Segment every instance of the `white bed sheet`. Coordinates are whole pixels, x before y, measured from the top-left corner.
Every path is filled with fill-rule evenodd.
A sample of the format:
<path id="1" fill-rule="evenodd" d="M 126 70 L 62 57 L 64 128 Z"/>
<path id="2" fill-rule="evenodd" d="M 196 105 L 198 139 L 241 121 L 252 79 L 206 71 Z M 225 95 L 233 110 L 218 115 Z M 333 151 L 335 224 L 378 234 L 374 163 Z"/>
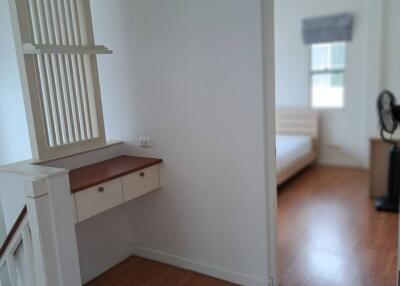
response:
<path id="1" fill-rule="evenodd" d="M 276 148 L 277 164 L 277 168 L 278 172 L 286 169 L 290 167 L 294 163 L 312 151 L 312 138 L 308 136 L 296 135 L 276 135 Z"/>

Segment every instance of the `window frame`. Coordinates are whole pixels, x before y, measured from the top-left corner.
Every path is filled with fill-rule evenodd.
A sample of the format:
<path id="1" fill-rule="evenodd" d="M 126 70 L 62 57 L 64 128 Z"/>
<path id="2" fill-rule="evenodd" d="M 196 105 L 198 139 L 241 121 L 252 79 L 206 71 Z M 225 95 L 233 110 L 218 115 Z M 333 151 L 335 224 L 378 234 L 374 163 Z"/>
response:
<path id="1" fill-rule="evenodd" d="M 94 40 L 92 18 L 89 0 L 72 0 L 75 4 L 74 17 L 64 21 L 70 21 L 70 30 L 65 37 L 71 37 L 68 43 L 56 43 L 55 34 L 51 35 L 47 32 L 46 38 L 53 37 L 53 43 L 48 42 L 44 44 L 36 44 L 34 38 L 34 28 L 32 22 L 33 17 L 28 6 L 32 4 L 27 0 L 11 0 L 10 9 L 23 95 L 33 160 L 39 162 L 57 158 L 64 157 L 107 146 L 106 140 L 99 79 L 97 61 L 97 55 L 113 53 L 105 47 L 96 45 Z M 63 104 L 60 100 L 64 100 L 63 112 L 66 112 L 65 101 L 73 97 L 79 106 L 70 111 L 68 122 L 65 115 L 56 114 L 54 117 L 63 115 L 64 121 L 60 119 L 52 120 L 50 124 L 54 131 L 54 124 L 59 123 L 57 131 L 59 135 L 56 143 L 49 145 L 49 123 L 46 123 L 45 107 L 41 101 L 45 92 L 39 86 L 45 81 L 51 81 L 51 78 L 59 77 L 58 82 L 56 78 L 49 84 L 58 85 L 56 93 L 53 93 L 53 102 L 57 100 L 53 105 L 57 109 Z M 75 70 L 66 75 L 66 69 L 62 72 L 61 66 L 46 71 L 51 75 L 46 79 L 42 78 L 39 71 L 37 57 L 41 55 L 46 55 L 52 64 L 57 63 L 55 58 L 59 57 L 58 66 L 62 57 L 69 55 L 81 58 L 81 63 L 71 67 Z M 67 8 L 63 9 L 51 7 L 54 3 L 41 8 L 43 13 L 47 8 L 46 17 L 53 17 L 61 11 L 68 12 Z M 56 23 L 48 18 L 41 27 L 42 33 L 46 33 L 44 29 L 51 30 L 55 33 L 56 26 L 47 27 Z M 78 129 L 83 127 L 84 131 L 66 131 L 66 124 L 79 124 Z M 86 90 L 82 87 L 76 88 L 81 84 L 86 84 Z M 75 23 L 71 21 L 81 21 L 80 26 Z M 80 119 L 71 119 L 72 112 L 75 117 Z M 83 38 L 76 40 L 78 34 Z M 84 104 L 77 99 L 86 100 Z M 68 84 L 69 92 L 64 89 Z M 58 22 L 60 32 L 62 24 Z M 82 111 L 89 107 L 90 111 Z M 65 142 L 60 143 L 63 136 Z M 75 84 L 71 83 L 74 76 Z M 60 17 L 56 21 L 62 21 Z M 65 126 L 60 129 L 61 125 Z"/>
<path id="2" fill-rule="evenodd" d="M 346 76 L 348 56 L 348 42 L 330 42 L 328 43 L 319 43 L 322 44 L 330 44 L 343 43 L 345 48 L 345 55 L 344 68 L 342 69 L 334 68 L 336 69 L 327 69 L 319 71 L 313 71 L 312 61 L 313 55 L 313 46 L 319 44 L 313 44 L 309 46 L 309 74 L 308 78 L 309 86 L 309 103 L 311 108 L 317 110 L 342 110 L 346 108 L 346 95 L 347 91 L 346 84 Z M 317 74 L 338 74 L 343 73 L 343 102 L 342 106 L 329 106 L 317 107 L 313 106 L 313 76 Z"/>

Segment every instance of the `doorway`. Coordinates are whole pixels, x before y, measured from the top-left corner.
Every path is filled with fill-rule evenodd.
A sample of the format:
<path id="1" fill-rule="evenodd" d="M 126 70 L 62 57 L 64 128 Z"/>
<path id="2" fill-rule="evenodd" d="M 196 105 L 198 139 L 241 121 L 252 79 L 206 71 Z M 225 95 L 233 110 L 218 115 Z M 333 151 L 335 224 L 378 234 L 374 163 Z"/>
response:
<path id="1" fill-rule="evenodd" d="M 400 86 L 392 75 L 400 70 L 396 49 L 400 46 L 398 37 L 394 32 L 396 24 L 393 9 L 400 8 L 396 1 L 379 2 L 358 0 L 333 2 L 310 0 L 302 0 L 295 3 L 289 0 L 275 1 L 275 85 L 277 168 L 277 251 L 278 263 L 276 279 L 283 285 L 396 285 L 398 214 L 376 212 L 373 198 L 387 193 L 387 172 L 377 173 L 387 168 L 387 146 L 379 137 L 379 127 L 376 109 L 376 98 L 382 89 L 389 89 L 400 96 Z M 308 39 L 304 32 L 309 25 L 329 23 L 329 16 L 351 25 L 351 35 L 339 40 Z"/>

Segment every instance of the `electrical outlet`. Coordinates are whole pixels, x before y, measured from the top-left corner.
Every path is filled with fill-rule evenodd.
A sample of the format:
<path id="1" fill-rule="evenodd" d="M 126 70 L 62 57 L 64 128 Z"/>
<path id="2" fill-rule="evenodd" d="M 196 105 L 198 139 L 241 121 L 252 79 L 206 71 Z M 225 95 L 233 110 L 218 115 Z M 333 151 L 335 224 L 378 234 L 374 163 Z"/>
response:
<path id="1" fill-rule="evenodd" d="M 151 139 L 149 138 L 140 138 L 138 139 L 139 143 L 139 146 L 143 148 L 150 148 L 152 145 Z"/>

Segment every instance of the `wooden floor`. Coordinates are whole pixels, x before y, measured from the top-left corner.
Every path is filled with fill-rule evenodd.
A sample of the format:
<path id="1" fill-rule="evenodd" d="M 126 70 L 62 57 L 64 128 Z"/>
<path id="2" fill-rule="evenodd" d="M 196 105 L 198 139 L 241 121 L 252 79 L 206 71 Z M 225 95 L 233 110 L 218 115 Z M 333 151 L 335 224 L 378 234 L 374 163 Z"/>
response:
<path id="1" fill-rule="evenodd" d="M 324 167 L 316 167 L 308 170 L 279 189 L 278 200 L 279 261 L 281 286 L 396 286 L 396 267 L 398 216 L 394 214 L 378 213 L 373 207 L 373 202 L 368 196 L 368 172 L 358 170 Z M 134 285 L 157 286 L 166 285 L 181 286 L 188 285 L 227 286 L 232 284 L 216 279 L 160 263 L 136 257 L 132 257 L 89 283 L 86 286 L 130 286 Z"/>
<path id="2" fill-rule="evenodd" d="M 396 274 L 398 219 L 397 214 L 377 213 L 373 207 L 373 202 L 368 196 L 368 172 L 358 170 L 324 167 L 316 167 L 308 170 L 281 188 L 278 194 L 278 225 L 281 286 L 300 286 L 304 285 L 315 286 L 323 285 L 352 286 L 396 286 Z"/>
<path id="3" fill-rule="evenodd" d="M 153 261 L 137 257 L 131 257 L 131 258 L 120 264 L 87 284 L 85 286 L 167 286 L 230 286 L 235 285 L 230 283 L 209 277 L 196 273 Z"/>

